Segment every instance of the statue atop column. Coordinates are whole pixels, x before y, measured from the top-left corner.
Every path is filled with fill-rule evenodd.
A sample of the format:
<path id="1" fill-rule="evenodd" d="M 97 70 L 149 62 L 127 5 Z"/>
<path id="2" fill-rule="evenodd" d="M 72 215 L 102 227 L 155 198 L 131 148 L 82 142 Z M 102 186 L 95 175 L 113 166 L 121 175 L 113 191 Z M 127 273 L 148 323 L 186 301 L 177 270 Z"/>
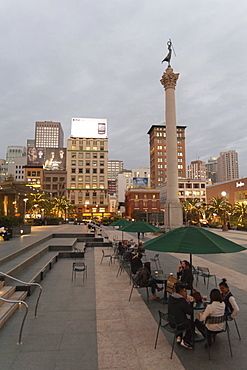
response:
<path id="1" fill-rule="evenodd" d="M 172 51 L 172 43 L 170 38 L 169 41 L 167 43 L 168 49 L 168 53 L 164 60 L 163 59 L 162 63 L 164 62 L 168 62 L 168 67 L 171 67 L 170 63 L 171 59 Z"/>

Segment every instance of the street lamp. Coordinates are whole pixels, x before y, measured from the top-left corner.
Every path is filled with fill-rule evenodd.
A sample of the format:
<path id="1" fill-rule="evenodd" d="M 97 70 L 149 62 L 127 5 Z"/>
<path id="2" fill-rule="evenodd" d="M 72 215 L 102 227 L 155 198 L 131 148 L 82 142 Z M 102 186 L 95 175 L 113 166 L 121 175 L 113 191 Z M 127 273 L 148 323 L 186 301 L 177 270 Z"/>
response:
<path id="1" fill-rule="evenodd" d="M 226 223 L 226 203 L 225 201 L 222 203 L 224 207 L 223 212 L 223 222 L 222 231 L 228 231 L 228 227 Z M 221 192 L 222 197 L 226 197 L 226 194 L 228 194 L 224 191 Z"/>
<path id="2" fill-rule="evenodd" d="M 200 227 L 201 226 L 200 221 L 200 211 L 199 211 L 201 204 L 202 203 L 198 202 L 194 205 L 197 207 L 198 215 L 198 225 L 196 226 Z"/>
<path id="3" fill-rule="evenodd" d="M 24 198 L 23 201 L 25 202 L 24 205 L 24 221 L 26 217 L 26 204 L 28 200 L 28 198 Z"/>

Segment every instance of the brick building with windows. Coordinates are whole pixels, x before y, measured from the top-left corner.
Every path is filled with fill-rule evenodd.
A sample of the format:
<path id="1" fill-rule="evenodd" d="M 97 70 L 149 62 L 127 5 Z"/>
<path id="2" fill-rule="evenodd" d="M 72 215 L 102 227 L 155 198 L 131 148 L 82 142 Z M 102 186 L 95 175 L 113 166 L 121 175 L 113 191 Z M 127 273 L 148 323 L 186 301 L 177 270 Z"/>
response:
<path id="1" fill-rule="evenodd" d="M 131 217 L 132 212 L 136 210 L 147 213 L 155 213 L 160 211 L 160 190 L 156 189 L 138 188 L 140 189 L 134 188 L 126 191 L 125 198 L 125 215 Z"/>
<path id="2" fill-rule="evenodd" d="M 166 127 L 164 123 L 160 125 L 153 125 L 148 132 L 149 136 L 150 152 L 150 182 L 151 188 L 156 188 L 160 186 L 165 182 L 166 176 L 166 170 L 167 166 L 166 161 Z M 186 126 L 177 126 L 177 149 L 178 159 L 177 157 L 178 165 L 178 178 L 186 178 L 186 169 L 185 146 L 185 132 Z"/>

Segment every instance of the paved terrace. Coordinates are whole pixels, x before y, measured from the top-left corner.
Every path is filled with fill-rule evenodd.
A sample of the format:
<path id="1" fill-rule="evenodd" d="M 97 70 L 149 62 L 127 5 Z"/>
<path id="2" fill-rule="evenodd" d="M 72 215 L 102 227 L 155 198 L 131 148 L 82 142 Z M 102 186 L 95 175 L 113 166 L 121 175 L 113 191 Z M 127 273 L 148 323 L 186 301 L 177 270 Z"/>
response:
<path id="1" fill-rule="evenodd" d="M 141 297 L 135 289 L 131 301 L 128 301 L 130 290 L 129 277 L 123 272 L 117 279 L 118 263 L 109 265 L 106 258 L 101 265 L 101 248 L 87 248 L 85 259 L 88 269 L 88 277 L 83 284 L 80 273 L 74 282 L 71 281 L 73 259 L 61 259 L 46 276 L 42 283 L 43 289 L 37 319 L 33 318 L 36 293 L 26 299 L 30 309 L 23 333 L 23 345 L 16 346 L 23 311 L 23 307 L 18 310 L 0 331 L 0 347 L 1 369 L 28 369 L 32 370 L 73 369 L 119 369 L 150 369 L 214 369 L 246 369 L 247 351 L 247 281 L 246 270 L 247 256 L 246 252 L 224 255 L 213 255 L 193 256 L 194 265 L 205 265 L 220 279 L 227 278 L 241 310 L 237 320 L 243 340 L 238 340 L 235 329 L 230 322 L 233 353 L 234 358 L 230 357 L 226 335 L 221 334 L 212 350 L 212 359 L 209 363 L 207 352 L 204 347 L 204 343 L 197 343 L 194 351 L 190 351 L 175 345 L 175 352 L 172 360 L 170 360 L 171 336 L 160 335 L 157 350 L 153 349 L 157 326 L 157 313 L 159 308 L 166 313 L 166 305 L 151 301 L 147 304 L 145 294 Z M 60 226 L 45 226 L 33 228 L 32 234 L 0 243 L 0 258 L 1 258 L 54 232 L 86 232 L 86 227 L 77 225 L 62 225 Z M 166 253 L 161 253 L 160 258 L 164 272 L 175 272 L 180 259 L 188 258 L 188 256 Z M 216 232 L 247 247 L 247 234 L 235 231 L 224 232 Z M 103 229 L 111 238 L 121 238 L 123 234 L 109 226 Z M 200 280 L 198 287 L 203 295 L 207 291 Z M 124 238 L 135 238 L 135 234 L 124 233 Z M 155 252 L 148 252 L 149 259 Z M 209 290 L 214 288 L 212 279 Z M 106 253 L 112 252 L 106 248 Z M 150 236 L 145 236 L 145 241 Z"/>

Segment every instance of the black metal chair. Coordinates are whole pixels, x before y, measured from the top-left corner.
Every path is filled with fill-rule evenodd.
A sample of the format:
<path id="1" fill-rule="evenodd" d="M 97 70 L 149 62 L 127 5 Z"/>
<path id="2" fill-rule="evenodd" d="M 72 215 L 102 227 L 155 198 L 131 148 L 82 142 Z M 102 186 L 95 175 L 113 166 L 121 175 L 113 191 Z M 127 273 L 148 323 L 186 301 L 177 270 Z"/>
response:
<path id="1" fill-rule="evenodd" d="M 138 271 L 137 273 L 133 278 L 133 282 L 129 298 L 129 302 L 131 299 L 131 298 L 134 288 L 138 289 L 145 288 L 146 288 L 147 300 L 148 303 L 149 301 L 149 294 L 148 287 L 144 286 L 146 287 L 140 287 L 137 282 L 138 276 Z"/>
<path id="2" fill-rule="evenodd" d="M 112 262 L 112 254 L 105 254 L 105 252 L 106 251 L 102 250 L 102 256 L 100 264 L 102 264 L 103 259 L 105 258 L 109 258 L 109 266 Z"/>
<path id="3" fill-rule="evenodd" d="M 215 285 L 217 286 L 216 275 L 212 274 L 210 274 L 210 272 L 208 268 L 204 267 L 199 267 L 198 265 L 197 269 L 199 273 L 198 272 L 198 276 L 197 278 L 201 276 L 204 280 L 204 284 L 206 284 L 206 278 L 208 279 L 207 284 L 207 290 L 208 288 L 209 282 L 209 278 L 212 277 L 214 277 L 215 281 Z"/>
<path id="4" fill-rule="evenodd" d="M 178 325 L 175 320 L 174 316 L 167 314 L 169 313 L 164 313 L 158 310 L 159 316 L 159 321 L 157 333 L 154 347 L 156 350 L 157 345 L 160 328 L 162 328 L 167 331 L 173 334 L 174 336 L 173 338 L 172 349 L 170 357 L 172 359 L 173 352 L 174 350 L 175 340 L 177 336 L 181 334 L 184 330 L 191 329 L 190 323 L 191 322 L 187 321 Z M 183 329 L 179 328 L 180 325 L 180 328 L 182 325 Z"/>
<path id="5" fill-rule="evenodd" d="M 84 283 L 85 274 L 87 279 L 87 265 L 83 262 L 75 262 L 73 263 L 72 272 L 72 281 L 73 281 L 75 277 L 76 279 L 76 273 L 78 272 L 82 272 L 83 274 L 83 281 Z"/>
<path id="6" fill-rule="evenodd" d="M 155 263 L 156 269 L 159 270 L 157 269 L 162 267 L 161 266 L 159 258 L 159 254 L 155 254 L 153 258 L 150 258 L 150 261 Z"/>
<path id="7" fill-rule="evenodd" d="M 213 316 L 208 316 L 206 319 L 205 324 L 205 328 L 204 335 L 207 341 L 207 346 L 209 358 L 211 361 L 210 349 L 210 345 L 209 340 L 210 334 L 214 333 L 208 329 L 207 330 L 206 324 L 223 324 L 223 327 L 221 331 L 217 331 L 217 336 L 221 333 L 227 332 L 229 346 L 231 357 L 233 357 L 230 339 L 228 322 L 227 315 L 222 315 L 224 316 L 217 316 L 219 317 Z"/>
<path id="8" fill-rule="evenodd" d="M 237 323 L 235 318 L 233 318 L 233 319 L 228 316 L 230 315 L 226 316 L 228 317 L 228 323 L 230 321 L 234 321 L 236 330 L 238 335 L 239 340 L 241 340 L 241 338 Z"/>

